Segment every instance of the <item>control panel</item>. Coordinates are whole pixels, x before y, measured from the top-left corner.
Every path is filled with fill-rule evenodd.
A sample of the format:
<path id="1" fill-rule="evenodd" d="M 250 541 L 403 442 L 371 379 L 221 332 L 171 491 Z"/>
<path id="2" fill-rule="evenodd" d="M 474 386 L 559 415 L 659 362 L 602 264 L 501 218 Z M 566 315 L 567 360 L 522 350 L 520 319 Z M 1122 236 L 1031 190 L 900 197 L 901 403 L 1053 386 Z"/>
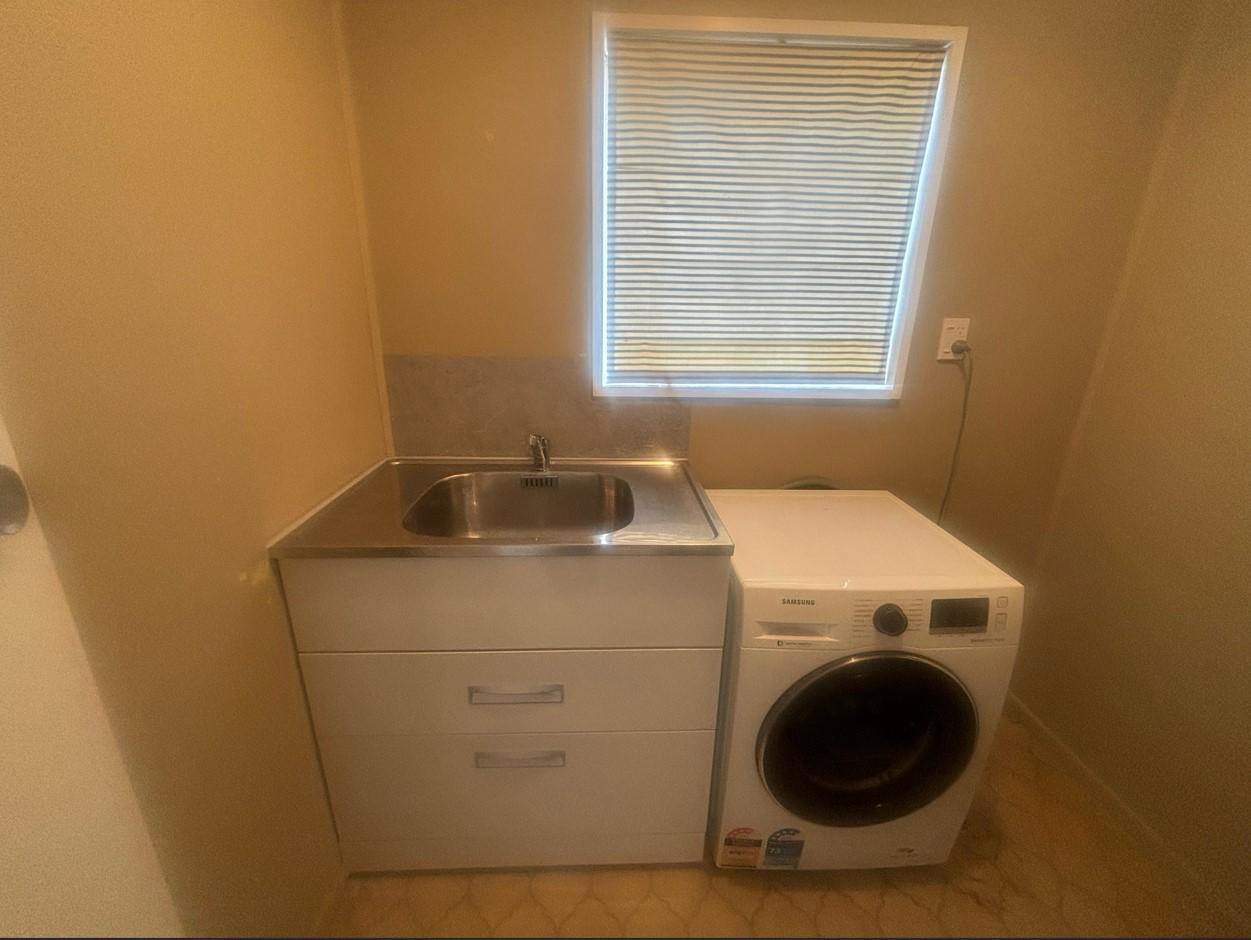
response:
<path id="1" fill-rule="evenodd" d="M 1023 597 L 1022 587 L 1016 585 L 967 590 L 930 590 L 917 592 L 832 590 L 746 586 L 743 592 L 743 645 L 752 647 L 853 649 L 930 648 L 1015 642 L 1019 631 Z"/>

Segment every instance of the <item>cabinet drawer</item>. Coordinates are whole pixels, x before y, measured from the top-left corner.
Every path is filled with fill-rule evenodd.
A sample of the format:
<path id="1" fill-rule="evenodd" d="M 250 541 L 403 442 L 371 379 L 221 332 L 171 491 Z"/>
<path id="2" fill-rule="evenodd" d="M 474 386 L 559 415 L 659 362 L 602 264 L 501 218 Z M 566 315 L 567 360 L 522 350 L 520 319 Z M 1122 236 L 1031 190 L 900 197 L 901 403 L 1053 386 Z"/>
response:
<path id="1" fill-rule="evenodd" d="M 282 559 L 280 569 L 297 648 L 301 651 L 352 651 L 721 647 L 724 628 L 730 556 L 596 556 L 591 555 L 448 558 Z"/>
<path id="2" fill-rule="evenodd" d="M 415 839 L 530 839 L 559 838 L 604 839 L 636 833 L 692 833 L 704 829 L 708 804 L 714 734 L 710 731 L 679 732 L 507 735 L 331 736 L 320 738 L 322 759 L 340 838 L 344 843 Z"/>
<path id="3" fill-rule="evenodd" d="M 715 727 L 721 653 L 720 649 L 674 649 L 666 650 L 565 650 L 534 652 L 301 653 L 300 662 L 317 735 L 687 730 L 711 730 Z"/>

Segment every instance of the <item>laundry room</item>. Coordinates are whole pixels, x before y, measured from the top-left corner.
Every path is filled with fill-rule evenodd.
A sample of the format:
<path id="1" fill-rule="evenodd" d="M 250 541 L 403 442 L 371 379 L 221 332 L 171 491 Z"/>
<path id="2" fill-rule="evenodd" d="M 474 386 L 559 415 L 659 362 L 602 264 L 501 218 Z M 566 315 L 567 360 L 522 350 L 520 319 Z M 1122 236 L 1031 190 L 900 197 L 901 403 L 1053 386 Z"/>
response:
<path id="1" fill-rule="evenodd" d="M 0 935 L 143 936 L 1246 936 L 1251 926 L 1251 2 L 1219 0 L 15 0 L 0 5 L 0 681 L 4 696 Z"/>

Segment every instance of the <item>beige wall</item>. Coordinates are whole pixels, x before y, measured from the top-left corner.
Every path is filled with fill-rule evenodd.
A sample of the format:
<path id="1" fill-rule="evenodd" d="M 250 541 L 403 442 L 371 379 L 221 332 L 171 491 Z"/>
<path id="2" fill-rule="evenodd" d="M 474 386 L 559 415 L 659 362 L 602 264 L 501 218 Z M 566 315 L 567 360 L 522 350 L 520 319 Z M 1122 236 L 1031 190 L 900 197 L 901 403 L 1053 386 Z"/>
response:
<path id="1" fill-rule="evenodd" d="M 1111 325 L 1063 481 L 1042 560 L 1016 683 L 1023 700 L 1238 910 L 1244 930 L 1251 929 L 1251 680 L 1251 221 L 1251 170 L 1251 7 L 1237 0 L 1214 2 L 1195 40 Z"/>
<path id="2" fill-rule="evenodd" d="M 268 537 L 384 452 L 330 7 L 308 2 L 127 3 L 67 1 L 4 5 L 0 12 L 0 206 L 0 401 L 168 882 L 190 932 L 307 932 L 340 872 L 281 602 L 265 564 Z"/>
<path id="3" fill-rule="evenodd" d="M 960 378 L 955 368 L 932 361 L 943 316 L 971 316 L 978 375 L 962 466 L 952 501 L 952 528 L 1015 572 L 1027 574 L 1124 254 L 1134 211 L 1193 14 L 1192 4 L 1133 0 L 1051 0 L 1045 3 L 896 0 L 717 0 L 658 3 L 611 0 L 605 9 L 961 24 L 970 27 L 967 51 L 904 397 L 890 405 L 694 405 L 689 450 L 695 471 L 708 486 L 776 486 L 796 476 L 823 473 L 850 487 L 887 487 L 927 510 L 937 506 L 959 410 Z M 345 11 L 384 347 L 392 354 L 578 356 L 588 346 L 589 1 L 356 0 Z"/>
<path id="4" fill-rule="evenodd" d="M 3 600 L 3 627 L 0 634 L 0 754 L 4 754 L 0 807 L 4 835 L 0 840 L 0 936 L 121 936 L 181 934 L 181 926 L 104 708 L 35 511 L 20 532 L 0 537 L 0 596 Z M 21 470 L 0 414 L 0 464 Z"/>

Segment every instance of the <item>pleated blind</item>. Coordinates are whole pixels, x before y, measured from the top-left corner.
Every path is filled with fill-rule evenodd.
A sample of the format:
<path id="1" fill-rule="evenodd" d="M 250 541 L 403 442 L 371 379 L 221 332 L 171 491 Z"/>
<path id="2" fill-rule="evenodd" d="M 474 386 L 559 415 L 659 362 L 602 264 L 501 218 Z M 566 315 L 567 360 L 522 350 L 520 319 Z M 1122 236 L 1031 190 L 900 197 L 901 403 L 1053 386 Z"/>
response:
<path id="1" fill-rule="evenodd" d="M 700 389 L 805 394 L 815 389 L 883 386 L 887 380 L 905 264 L 946 49 L 938 43 L 887 41 L 874 43 L 608 27 L 605 36 L 602 209 L 601 385 L 606 389 L 650 388 L 656 393 L 700 395 Z"/>

